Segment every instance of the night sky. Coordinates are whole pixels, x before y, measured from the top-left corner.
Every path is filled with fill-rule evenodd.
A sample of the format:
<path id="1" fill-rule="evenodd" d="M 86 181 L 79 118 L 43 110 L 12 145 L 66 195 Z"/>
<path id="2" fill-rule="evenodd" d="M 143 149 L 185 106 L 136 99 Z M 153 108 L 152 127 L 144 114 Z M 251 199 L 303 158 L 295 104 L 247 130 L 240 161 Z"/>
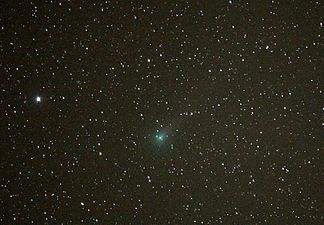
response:
<path id="1" fill-rule="evenodd" d="M 323 64 L 323 5 L 321 1 L 309 0 L 189 1 L 130 1 L 126 0 L 96 1 L 58 1 L 54 0 L 34 1 L 3 0 L 0 4 L 1 97 L 0 102 L 1 125 L 0 129 L 0 224 L 144 224 L 324 224 L 323 211 L 323 171 L 320 158 L 323 109 L 321 102 L 322 88 L 320 74 Z"/>

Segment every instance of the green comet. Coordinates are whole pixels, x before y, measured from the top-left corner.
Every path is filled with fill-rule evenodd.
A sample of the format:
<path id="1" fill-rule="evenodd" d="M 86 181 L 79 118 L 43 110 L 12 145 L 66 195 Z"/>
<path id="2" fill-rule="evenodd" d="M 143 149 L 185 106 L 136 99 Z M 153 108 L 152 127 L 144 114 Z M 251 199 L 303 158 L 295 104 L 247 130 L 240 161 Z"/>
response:
<path id="1" fill-rule="evenodd" d="M 168 136 L 166 134 L 159 131 L 157 131 L 157 133 L 155 137 L 156 140 L 161 143 L 162 142 L 164 142 Z"/>
<path id="2" fill-rule="evenodd" d="M 161 135 L 156 135 L 156 137 L 159 141 L 163 141 L 163 136 Z"/>
<path id="3" fill-rule="evenodd" d="M 156 139 L 159 141 L 163 141 L 164 140 L 164 136 L 162 135 L 156 135 Z"/>

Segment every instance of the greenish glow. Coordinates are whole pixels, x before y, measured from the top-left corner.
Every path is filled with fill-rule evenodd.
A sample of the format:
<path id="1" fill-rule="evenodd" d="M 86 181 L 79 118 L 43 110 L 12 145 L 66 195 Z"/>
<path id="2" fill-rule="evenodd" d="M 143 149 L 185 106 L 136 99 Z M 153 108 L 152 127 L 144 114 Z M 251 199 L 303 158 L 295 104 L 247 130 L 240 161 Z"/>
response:
<path id="1" fill-rule="evenodd" d="M 158 135 L 156 135 L 156 139 L 159 141 L 163 141 L 164 140 L 164 136 L 160 134 Z"/>
<path id="2" fill-rule="evenodd" d="M 164 133 L 157 131 L 157 133 L 155 137 L 156 140 L 161 143 L 162 142 L 164 142 L 168 136 Z"/>

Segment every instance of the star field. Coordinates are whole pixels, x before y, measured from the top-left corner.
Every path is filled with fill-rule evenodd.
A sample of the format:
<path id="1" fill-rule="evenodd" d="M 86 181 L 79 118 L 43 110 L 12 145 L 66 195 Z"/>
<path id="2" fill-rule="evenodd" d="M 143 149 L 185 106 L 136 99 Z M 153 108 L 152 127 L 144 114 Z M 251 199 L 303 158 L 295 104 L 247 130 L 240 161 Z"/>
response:
<path id="1" fill-rule="evenodd" d="M 1 97 L 0 102 L 1 121 L 0 200 L 0 224 L 323 224 L 322 185 L 323 171 L 320 158 L 323 108 L 321 104 L 322 88 L 320 76 L 323 63 L 323 3 L 314 0 L 216 1 L 58 1 L 54 0 L 34 1 L 12 1 L 0 2 Z"/>

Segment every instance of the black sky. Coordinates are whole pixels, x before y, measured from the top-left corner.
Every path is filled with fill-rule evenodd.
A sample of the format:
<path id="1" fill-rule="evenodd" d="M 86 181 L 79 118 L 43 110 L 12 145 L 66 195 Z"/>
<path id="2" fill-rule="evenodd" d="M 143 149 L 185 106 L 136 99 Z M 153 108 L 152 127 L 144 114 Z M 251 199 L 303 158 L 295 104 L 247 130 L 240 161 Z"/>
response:
<path id="1" fill-rule="evenodd" d="M 323 64 L 322 44 L 323 30 L 323 4 L 319 1 L 280 1 L 276 0 L 254 1 L 116 1 L 10 1 L 0 2 L 1 97 L 0 102 L 1 123 L 0 198 L 0 224 L 323 224 L 322 186 L 323 174 L 320 157 L 323 108 L 321 103 L 322 89 L 320 74 Z"/>

